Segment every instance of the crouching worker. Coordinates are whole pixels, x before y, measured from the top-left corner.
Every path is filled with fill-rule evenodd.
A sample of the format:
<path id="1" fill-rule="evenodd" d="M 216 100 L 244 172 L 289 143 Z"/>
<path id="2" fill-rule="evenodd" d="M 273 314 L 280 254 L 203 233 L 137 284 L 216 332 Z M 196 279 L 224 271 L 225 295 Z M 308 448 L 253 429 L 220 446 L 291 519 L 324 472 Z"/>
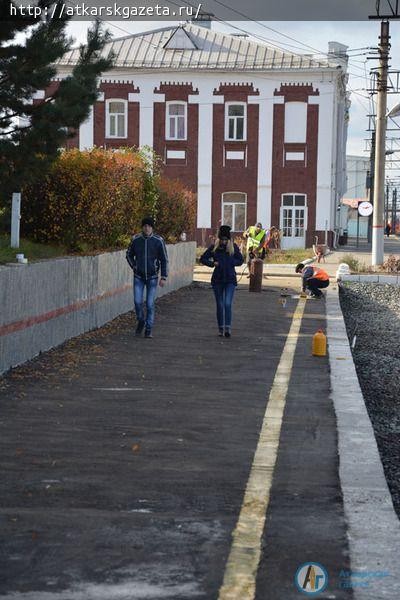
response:
<path id="1" fill-rule="evenodd" d="M 211 282 L 216 301 L 217 315 L 217 320 L 219 332 L 219 336 L 231 337 L 232 305 L 234 293 L 237 282 L 235 267 L 243 264 L 243 257 L 237 245 L 232 241 L 229 226 L 221 226 L 219 230 L 217 239 L 214 245 L 210 246 L 203 254 L 200 259 L 201 263 L 214 269 L 212 276 Z"/>
<path id="2" fill-rule="evenodd" d="M 313 265 L 309 265 L 305 266 L 303 263 L 299 263 L 296 267 L 295 272 L 301 274 L 302 278 L 302 292 L 309 290 L 311 298 L 319 298 L 323 297 L 321 289 L 328 287 L 329 283 L 329 275 L 322 269 Z"/>
<path id="3" fill-rule="evenodd" d="M 134 273 L 133 291 L 134 293 L 134 302 L 137 321 L 137 325 L 135 335 L 140 336 L 144 329 L 146 338 L 152 338 L 152 330 L 154 322 L 155 304 L 156 293 L 158 284 L 162 287 L 165 285 L 168 273 L 168 258 L 165 243 L 162 237 L 153 232 L 154 224 L 153 218 L 145 217 L 142 221 L 142 232 L 134 235 L 127 251 L 126 256 L 128 262 Z M 144 289 L 146 289 L 146 317 L 144 316 L 143 305 Z M 161 269 L 161 277 L 159 281 L 159 273 Z"/>

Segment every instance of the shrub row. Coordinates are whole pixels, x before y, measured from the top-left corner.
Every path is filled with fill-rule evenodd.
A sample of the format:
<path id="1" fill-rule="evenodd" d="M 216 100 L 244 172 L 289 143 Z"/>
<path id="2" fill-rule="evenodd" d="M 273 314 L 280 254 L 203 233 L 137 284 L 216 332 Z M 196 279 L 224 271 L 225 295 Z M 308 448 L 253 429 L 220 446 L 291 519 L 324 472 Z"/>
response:
<path id="1" fill-rule="evenodd" d="M 88 151 L 71 150 L 63 151 L 53 165 L 49 173 L 41 181 L 23 190 L 22 233 L 35 241 L 48 243 L 53 242 L 59 243 L 74 251 L 118 248 L 126 245 L 132 233 L 139 230 L 142 217 L 150 215 L 155 219 L 157 231 L 170 243 L 176 242 L 183 231 L 190 233 L 194 230 L 195 208 L 195 197 L 178 181 L 168 180 L 161 176 L 159 162 L 147 153 L 127 148 L 117 151 L 95 148 Z"/>

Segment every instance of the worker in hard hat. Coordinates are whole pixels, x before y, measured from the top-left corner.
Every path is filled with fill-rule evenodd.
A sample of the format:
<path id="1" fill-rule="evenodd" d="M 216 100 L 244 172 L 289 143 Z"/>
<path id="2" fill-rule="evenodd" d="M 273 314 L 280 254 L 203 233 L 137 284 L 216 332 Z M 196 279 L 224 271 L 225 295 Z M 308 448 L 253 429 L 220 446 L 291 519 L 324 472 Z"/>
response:
<path id="1" fill-rule="evenodd" d="M 315 298 L 318 299 L 323 297 L 321 289 L 328 287 L 329 283 L 329 275 L 322 269 L 314 265 L 304 265 L 303 263 L 299 263 L 295 269 L 296 273 L 300 273 L 302 277 L 302 292 L 309 290 L 311 298 Z"/>
<path id="2" fill-rule="evenodd" d="M 264 259 L 265 255 L 265 250 L 264 245 L 266 234 L 266 230 L 262 226 L 261 222 L 257 222 L 254 226 L 250 226 L 243 234 L 243 238 L 247 238 L 247 254 L 249 258 L 258 257 Z"/>

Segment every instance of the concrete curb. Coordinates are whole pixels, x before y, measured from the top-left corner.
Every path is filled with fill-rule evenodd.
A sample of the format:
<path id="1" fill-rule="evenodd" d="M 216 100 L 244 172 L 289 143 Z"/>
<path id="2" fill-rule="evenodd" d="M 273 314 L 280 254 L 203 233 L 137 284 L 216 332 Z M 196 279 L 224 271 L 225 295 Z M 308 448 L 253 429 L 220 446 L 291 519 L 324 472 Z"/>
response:
<path id="1" fill-rule="evenodd" d="M 340 276 L 340 281 L 345 282 L 347 281 L 363 283 L 377 283 L 395 285 L 400 285 L 400 275 L 393 275 L 373 273 L 374 274 L 345 274 Z"/>
<path id="2" fill-rule="evenodd" d="M 350 348 L 339 300 L 338 285 L 327 289 L 327 330 L 329 345 L 329 356 L 331 375 L 331 397 L 333 401 L 337 420 L 339 461 L 339 472 L 343 496 L 345 514 L 348 525 L 348 536 L 351 559 L 352 572 L 388 572 L 389 576 L 376 576 L 369 579 L 358 576 L 352 578 L 354 598 L 358 600 L 394 599 L 400 597 L 400 522 L 394 510 L 392 500 L 384 474 L 373 430 L 359 384 Z M 370 585 L 361 588 L 368 580 Z"/>

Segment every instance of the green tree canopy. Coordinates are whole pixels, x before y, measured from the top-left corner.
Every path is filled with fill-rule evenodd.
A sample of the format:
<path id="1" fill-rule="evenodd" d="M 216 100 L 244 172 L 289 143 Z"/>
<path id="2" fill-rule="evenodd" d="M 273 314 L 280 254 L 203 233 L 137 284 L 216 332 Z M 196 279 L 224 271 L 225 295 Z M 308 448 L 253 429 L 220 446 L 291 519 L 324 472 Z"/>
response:
<path id="1" fill-rule="evenodd" d="M 89 115 L 90 108 L 97 98 L 97 77 L 112 65 L 112 58 L 101 58 L 101 51 L 110 37 L 108 32 L 103 33 L 98 21 L 88 30 L 87 43 L 80 48 L 80 58 L 71 75 L 63 79 L 53 93 L 40 103 L 32 102 L 35 91 L 48 89 L 57 72 L 56 63 L 72 46 L 73 40 L 67 36 L 66 29 L 69 18 L 62 15 L 61 0 L 38 0 L 36 5 L 43 9 L 41 17 L 14 15 L 10 18 L 10 5 L 18 2 L 1 2 L 0 9 L 0 207 L 8 206 L 12 191 L 19 191 L 24 185 L 45 172 L 67 139 Z"/>

